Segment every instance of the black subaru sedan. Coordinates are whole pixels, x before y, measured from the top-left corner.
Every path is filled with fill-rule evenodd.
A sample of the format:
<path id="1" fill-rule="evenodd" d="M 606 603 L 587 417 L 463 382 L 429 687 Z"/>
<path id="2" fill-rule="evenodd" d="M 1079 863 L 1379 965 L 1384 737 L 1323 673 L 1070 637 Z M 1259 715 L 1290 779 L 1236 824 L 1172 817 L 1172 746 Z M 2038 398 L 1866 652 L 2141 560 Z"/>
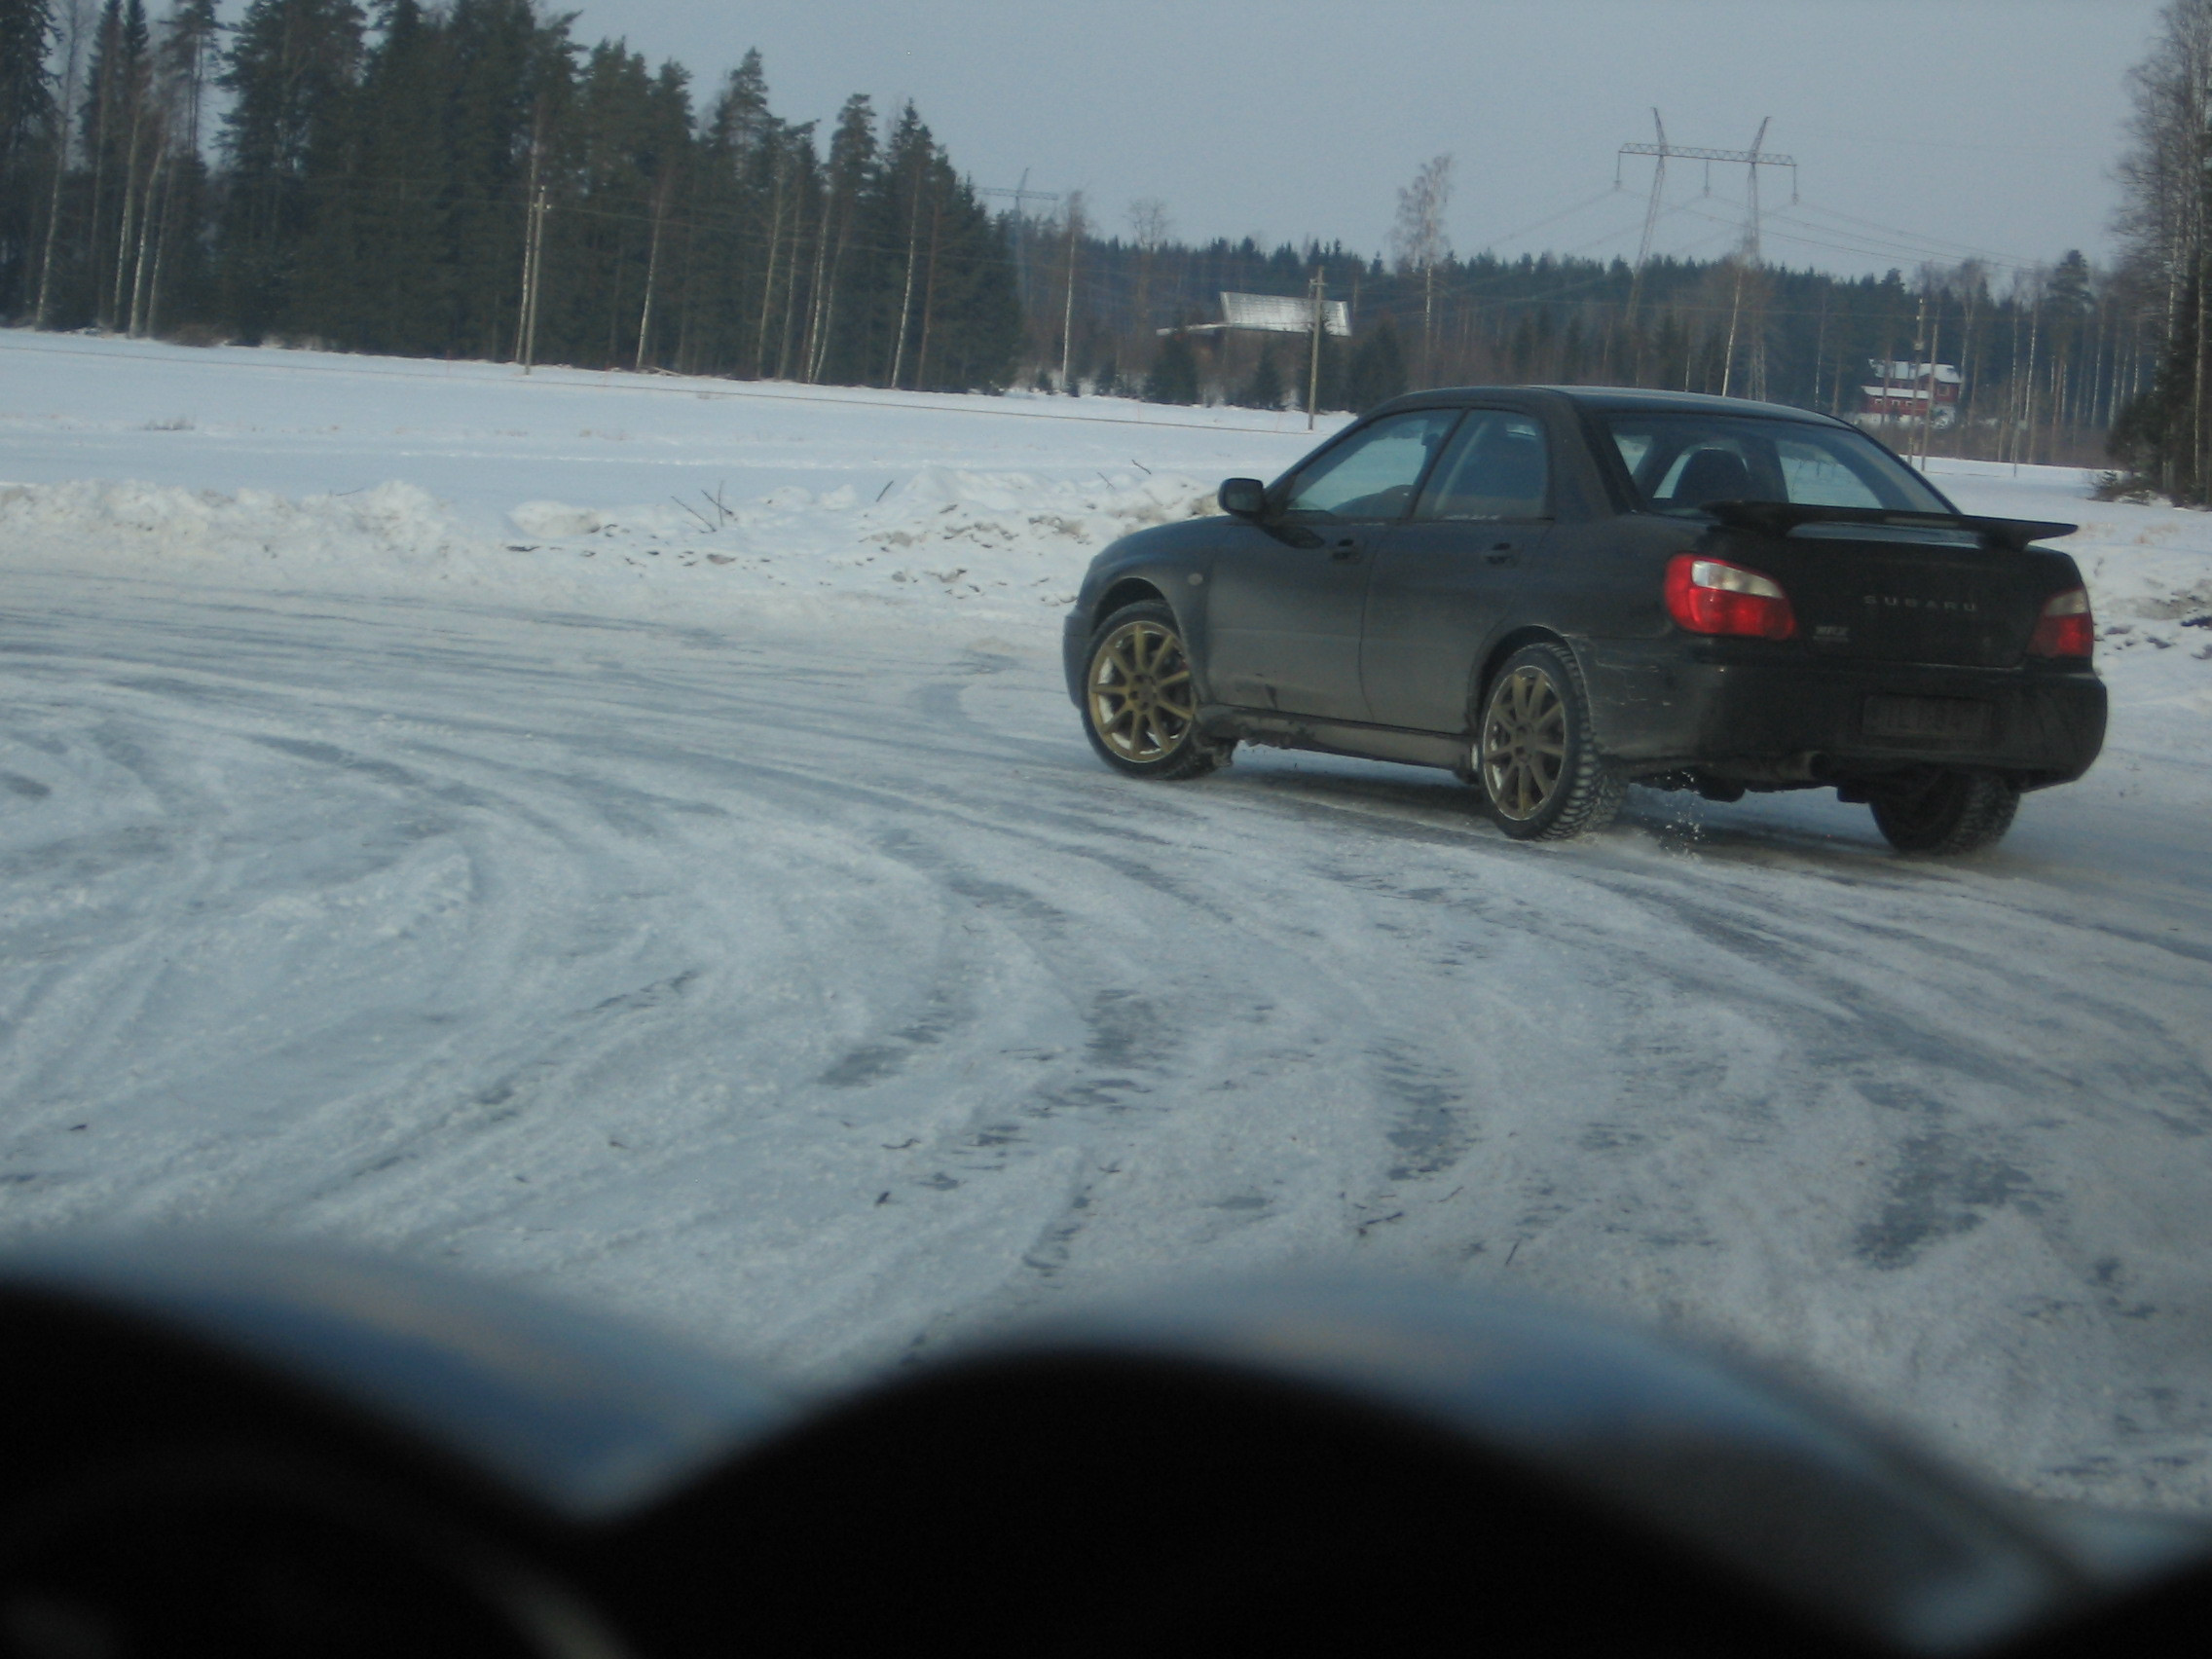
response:
<path id="1" fill-rule="evenodd" d="M 2087 596 L 2073 559 L 2037 544 L 2075 526 L 1964 515 L 1925 478 L 1857 427 L 1810 411 L 1741 400 L 1626 389 L 1512 387 L 1425 391 L 1382 405 L 1272 483 L 1231 478 L 1219 492 L 1223 515 L 1151 529 L 1120 540 L 1094 559 L 1065 626 L 1066 678 L 1092 745 L 1108 764 L 1133 776 L 1184 780 L 1213 769 L 1242 741 L 1448 768 L 1483 790 L 1499 828 L 1517 839 L 1565 838 L 1605 824 L 1630 781 L 1735 801 L 1747 792 L 1825 788 L 1870 806 L 1881 832 L 1900 851 L 1960 854 L 1995 842 L 2010 826 L 2022 792 L 2078 779 L 2101 751 L 2106 712 Z"/>

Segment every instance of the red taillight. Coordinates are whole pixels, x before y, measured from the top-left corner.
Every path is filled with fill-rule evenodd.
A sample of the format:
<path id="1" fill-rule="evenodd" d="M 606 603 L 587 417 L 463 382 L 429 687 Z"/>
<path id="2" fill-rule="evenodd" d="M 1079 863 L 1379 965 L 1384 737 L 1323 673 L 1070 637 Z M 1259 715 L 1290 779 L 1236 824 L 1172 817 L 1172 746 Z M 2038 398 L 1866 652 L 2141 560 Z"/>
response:
<path id="1" fill-rule="evenodd" d="M 2028 644 L 2029 654 L 2048 658 L 2089 659 L 2093 652 L 2094 623 L 2088 597 L 2084 589 L 2078 588 L 2055 595 L 2046 604 Z"/>
<path id="2" fill-rule="evenodd" d="M 1682 553 L 1671 560 L 1666 572 L 1664 592 L 1668 613 L 1677 625 L 1693 633 L 1784 640 L 1793 637 L 1797 628 L 1789 601 L 1779 584 L 1761 572 L 1721 561 Z"/>

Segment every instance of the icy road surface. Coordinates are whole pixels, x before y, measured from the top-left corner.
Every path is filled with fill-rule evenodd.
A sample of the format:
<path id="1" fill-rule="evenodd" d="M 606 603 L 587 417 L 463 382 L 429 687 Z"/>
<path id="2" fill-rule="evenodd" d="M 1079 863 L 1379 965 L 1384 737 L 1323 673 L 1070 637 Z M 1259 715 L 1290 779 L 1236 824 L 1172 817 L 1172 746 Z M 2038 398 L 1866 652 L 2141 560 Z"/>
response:
<path id="1" fill-rule="evenodd" d="M 2082 502 L 2069 477 L 1943 479 L 1976 510 L 2085 518 L 2117 705 L 2112 750 L 2083 785 L 2036 795 L 1995 855 L 1951 865 L 1892 857 L 1862 810 L 1807 794 L 1722 807 L 1639 791 L 1614 831 L 1557 849 L 1508 844 L 1444 774 L 1261 753 L 1189 787 L 1135 786 L 1093 760 L 1056 680 L 1056 606 L 1016 589 L 1066 584 L 1108 529 L 1178 508 L 1165 464 L 1280 466 L 1306 439 L 1259 428 L 1115 438 L 1153 473 L 1100 481 L 1088 529 L 1057 522 L 1103 453 L 1096 424 L 1046 423 L 1015 478 L 946 480 L 990 449 L 968 413 L 861 412 L 962 455 L 916 461 L 885 499 L 730 500 L 752 520 L 693 535 L 516 448 L 456 499 L 389 468 L 384 519 L 314 498 L 328 483 L 207 474 L 218 500 L 156 476 L 101 408 L 44 415 L 3 379 L 0 577 L 0 1213 L 6 1231 L 187 1222 L 344 1238 L 628 1309 L 809 1377 L 835 1378 L 1082 1295 L 1203 1273 L 1359 1266 L 1546 1291 L 1695 1331 L 1798 1365 L 2021 1488 L 2132 1503 L 2212 1505 L 2212 903 L 2205 738 L 2212 706 L 2201 517 Z M 1003 592 L 940 583 L 907 601 L 859 557 L 946 517 L 972 528 L 939 540 Z M 610 525 L 639 527 L 630 587 L 571 585 Z M 549 502 L 602 522 L 547 542 L 511 528 Z M 69 430 L 92 432 L 78 475 L 64 483 Z"/>

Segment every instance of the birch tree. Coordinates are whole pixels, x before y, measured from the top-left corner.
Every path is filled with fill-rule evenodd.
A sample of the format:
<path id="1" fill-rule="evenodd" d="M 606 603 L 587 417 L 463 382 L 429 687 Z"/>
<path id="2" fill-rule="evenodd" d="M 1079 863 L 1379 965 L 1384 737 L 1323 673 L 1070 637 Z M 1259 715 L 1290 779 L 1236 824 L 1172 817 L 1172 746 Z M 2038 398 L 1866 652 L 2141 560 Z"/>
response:
<path id="1" fill-rule="evenodd" d="M 1393 251 L 1401 273 L 1418 274 L 1421 281 L 1422 316 L 1420 374 L 1424 384 L 1432 383 L 1435 348 L 1436 279 L 1437 266 L 1450 259 L 1452 252 L 1445 225 L 1452 190 L 1452 154 L 1436 155 L 1419 168 L 1411 184 L 1399 190 L 1397 215 L 1392 236 Z"/>
<path id="2" fill-rule="evenodd" d="M 2202 501 L 2212 473 L 2212 423 L 2207 420 L 2208 304 L 2212 304 L 2212 249 L 2206 242 L 2208 196 L 2212 196 L 2212 0 L 2168 0 L 2151 52 L 2130 74 L 2131 112 L 2126 152 L 2118 171 L 2124 201 L 2115 222 L 2125 246 L 2128 274 L 2158 307 L 2163 346 L 2160 370 L 2152 387 L 2123 412 L 2114 430 L 2115 454 L 2146 482 L 2178 498 Z"/>

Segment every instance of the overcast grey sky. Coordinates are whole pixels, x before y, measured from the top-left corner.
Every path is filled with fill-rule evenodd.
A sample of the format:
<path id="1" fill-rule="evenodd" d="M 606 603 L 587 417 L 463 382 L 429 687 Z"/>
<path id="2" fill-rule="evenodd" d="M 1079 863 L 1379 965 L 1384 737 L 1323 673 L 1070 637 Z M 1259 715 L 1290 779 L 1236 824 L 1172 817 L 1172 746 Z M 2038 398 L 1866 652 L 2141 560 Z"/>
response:
<path id="1" fill-rule="evenodd" d="M 1634 254 L 1652 164 L 1631 160 L 1611 192 L 1618 145 L 1650 138 L 1655 104 L 1675 144 L 1743 150 L 1769 115 L 1768 149 L 1795 157 L 1803 205 L 1791 212 L 1788 171 L 1763 175 L 1769 261 L 1859 272 L 1978 250 L 2015 261 L 2049 261 L 2073 245 L 2104 256 L 2124 105 L 2123 76 L 2148 49 L 2157 0 L 1095 0 L 1083 6 L 1019 0 L 604 0 L 583 6 L 577 36 L 620 35 L 653 59 L 674 55 L 692 70 L 702 105 L 748 46 L 762 50 L 776 109 L 789 120 L 829 119 L 849 92 L 867 92 L 884 111 L 910 96 L 961 168 L 984 185 L 1084 190 L 1100 230 L 1124 234 L 1132 199 L 1162 199 L 1182 238 L 1332 239 L 1370 253 L 1385 246 L 1398 188 L 1434 153 L 1456 155 L 1451 233 L 1457 249 Z M 1712 255 L 1740 234 L 1745 168 L 1701 166 L 1673 163 L 1659 250 Z"/>

